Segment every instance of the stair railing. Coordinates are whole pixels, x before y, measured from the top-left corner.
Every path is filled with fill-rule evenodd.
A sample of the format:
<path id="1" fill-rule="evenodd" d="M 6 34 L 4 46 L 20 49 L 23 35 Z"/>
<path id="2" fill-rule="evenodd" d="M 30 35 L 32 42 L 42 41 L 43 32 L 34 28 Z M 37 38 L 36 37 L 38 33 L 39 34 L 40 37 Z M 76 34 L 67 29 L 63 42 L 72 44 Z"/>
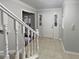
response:
<path id="1" fill-rule="evenodd" d="M 24 43 L 24 47 L 22 51 L 22 59 L 26 59 L 24 58 L 29 59 L 36 59 L 38 57 L 39 49 L 39 44 L 38 40 L 39 36 L 39 32 L 38 29 L 35 31 L 30 27 L 26 24 L 13 13 L 9 10 L 2 4 L 0 2 L 0 9 L 3 14 L 2 13 L 3 18 L 0 20 L 4 20 L 3 23 L 3 28 L 4 36 L 5 46 L 5 50 L 4 51 L 5 55 L 4 59 L 10 59 L 9 51 L 8 42 L 8 32 L 9 34 L 8 29 L 8 17 L 9 17 L 13 18 L 11 19 L 14 20 L 15 34 L 16 43 L 15 41 L 16 45 L 16 52 L 15 59 L 19 59 L 19 50 L 18 37 L 19 34 L 17 33 L 19 33 L 17 24 L 19 24 L 26 28 L 27 28 L 28 34 L 28 44 L 26 48 Z M 31 36 L 32 40 L 30 44 L 29 37 L 31 31 Z M 27 52 L 25 52 L 25 51 L 27 47 Z M 27 53 L 27 58 L 26 56 Z M 6 21 L 7 21 L 7 22 L 6 23 Z M 23 35 L 24 37 L 24 34 Z M 33 37 L 34 37 L 34 38 L 33 39 Z M 23 40 L 24 40 L 24 39 L 23 38 Z M 25 41 L 24 42 L 25 44 Z"/>

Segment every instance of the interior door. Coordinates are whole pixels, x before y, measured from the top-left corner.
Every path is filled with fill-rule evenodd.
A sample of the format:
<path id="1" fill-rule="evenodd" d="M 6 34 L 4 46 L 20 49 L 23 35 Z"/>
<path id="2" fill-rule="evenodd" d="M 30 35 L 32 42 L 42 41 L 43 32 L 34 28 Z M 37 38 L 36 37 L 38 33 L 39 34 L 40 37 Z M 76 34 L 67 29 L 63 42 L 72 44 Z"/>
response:
<path id="1" fill-rule="evenodd" d="M 40 36 L 50 38 L 56 38 L 56 40 L 59 36 L 59 23 L 58 19 L 56 19 L 57 21 L 57 26 L 55 26 L 55 17 L 53 13 L 49 12 L 43 12 L 45 13 L 40 13 L 42 16 L 42 25 L 41 26 L 39 25 Z M 57 17 L 58 17 L 58 16 L 57 15 Z M 40 18 L 39 17 L 39 19 L 40 19 Z M 40 22 L 40 21 L 39 20 L 39 22 Z"/>
<path id="2" fill-rule="evenodd" d="M 54 20 L 54 29 L 53 27 L 54 31 L 53 30 L 54 34 L 53 32 L 54 36 L 53 38 L 55 39 L 59 39 L 59 25 L 60 23 L 59 16 L 56 12 L 56 14 L 53 14 Z"/>
<path id="3" fill-rule="evenodd" d="M 42 24 L 43 25 L 39 26 L 40 36 L 44 37 L 53 38 L 53 32 L 54 34 L 53 29 L 53 21 L 54 23 L 53 18 L 51 13 L 46 13 L 48 12 L 40 14 L 42 15 Z"/>

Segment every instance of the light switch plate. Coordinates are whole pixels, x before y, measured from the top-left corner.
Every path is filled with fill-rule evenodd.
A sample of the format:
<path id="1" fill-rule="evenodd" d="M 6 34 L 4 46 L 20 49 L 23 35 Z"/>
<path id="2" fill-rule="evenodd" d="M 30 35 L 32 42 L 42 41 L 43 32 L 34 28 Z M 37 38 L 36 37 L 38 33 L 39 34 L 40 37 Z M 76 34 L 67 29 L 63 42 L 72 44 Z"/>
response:
<path id="1" fill-rule="evenodd" d="M 72 31 L 75 31 L 75 24 L 72 24 Z"/>

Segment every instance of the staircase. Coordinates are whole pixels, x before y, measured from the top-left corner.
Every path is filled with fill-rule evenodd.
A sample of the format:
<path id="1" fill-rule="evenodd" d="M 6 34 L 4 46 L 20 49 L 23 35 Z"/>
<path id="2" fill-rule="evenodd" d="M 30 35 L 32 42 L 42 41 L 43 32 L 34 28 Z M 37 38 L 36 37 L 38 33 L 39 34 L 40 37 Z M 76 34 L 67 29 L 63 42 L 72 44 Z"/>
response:
<path id="1" fill-rule="evenodd" d="M 1 53 L 4 53 L 2 55 L 0 54 L 0 59 L 36 59 L 40 56 L 38 56 L 39 50 L 39 41 L 38 43 L 39 33 L 37 28 L 35 32 L 31 27 L 30 27 L 26 24 L 13 13 L 9 10 L 2 4 L 0 2 L 0 16 L 1 18 L 0 19 L 2 20 L 2 24 L 0 28 L 0 34 L 2 34 L 4 38 L 3 42 L 4 46 L 3 45 L 4 49 L 1 51 L 0 52 Z M 12 47 L 13 45 L 14 47 L 16 48 L 11 50 L 9 47 L 9 46 L 12 42 L 13 41 L 9 41 L 9 35 L 8 34 L 10 33 L 9 30 L 10 29 L 8 25 L 9 22 L 8 21 L 10 17 L 11 19 L 12 20 L 14 24 L 12 28 L 14 27 L 15 42 L 16 43 L 13 43 Z M 28 41 L 27 39 L 27 44 L 25 47 L 24 33 L 23 29 L 24 30 L 23 28 L 26 28 L 27 30 L 27 37 Z M 20 30 L 19 32 L 19 26 L 21 26 L 21 33 L 22 39 L 21 39 L 23 44 L 22 45 L 22 46 L 20 49 L 19 47 L 21 44 L 20 42 L 19 44 L 19 39 L 20 41 L 19 37 L 20 33 L 19 35 Z M 29 39 L 30 37 L 31 41 Z"/>

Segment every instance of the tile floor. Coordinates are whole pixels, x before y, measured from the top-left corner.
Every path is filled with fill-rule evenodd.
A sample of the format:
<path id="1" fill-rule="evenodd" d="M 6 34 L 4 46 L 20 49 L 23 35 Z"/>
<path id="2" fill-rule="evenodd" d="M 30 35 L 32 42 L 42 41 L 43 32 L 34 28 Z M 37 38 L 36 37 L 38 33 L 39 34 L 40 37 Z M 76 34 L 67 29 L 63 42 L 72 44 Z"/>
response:
<path id="1" fill-rule="evenodd" d="M 40 47 L 39 57 L 40 55 L 39 59 L 79 59 L 79 55 L 76 55 L 64 53 L 62 40 L 59 40 L 55 39 L 57 40 L 53 39 L 41 38 L 39 39 Z"/>

